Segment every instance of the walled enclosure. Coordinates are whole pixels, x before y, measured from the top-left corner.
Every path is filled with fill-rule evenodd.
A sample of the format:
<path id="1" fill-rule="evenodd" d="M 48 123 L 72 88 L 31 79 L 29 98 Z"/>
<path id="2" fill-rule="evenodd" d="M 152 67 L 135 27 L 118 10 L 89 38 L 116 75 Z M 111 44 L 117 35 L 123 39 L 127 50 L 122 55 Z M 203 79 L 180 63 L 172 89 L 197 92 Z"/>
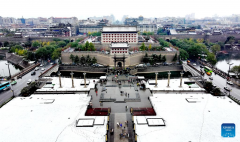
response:
<path id="1" fill-rule="evenodd" d="M 98 63 L 105 65 L 114 66 L 114 61 L 113 56 L 108 55 L 98 52 L 93 52 L 83 51 L 81 52 L 62 52 L 61 57 L 63 65 L 64 64 L 68 64 L 72 63 L 72 59 L 71 61 L 70 56 L 71 54 L 75 56 L 77 55 L 80 59 L 80 57 L 89 55 L 92 59 L 94 57 L 96 58 Z M 146 53 L 150 56 L 153 54 L 159 55 L 160 53 L 163 57 L 165 54 L 166 58 L 166 62 L 169 63 L 171 63 L 176 53 L 179 55 L 179 52 L 175 51 L 167 52 L 169 51 L 146 51 L 146 52 L 131 54 L 133 55 L 126 55 L 127 58 L 126 59 L 125 66 L 133 66 L 138 64 L 142 62 L 142 60 Z"/>

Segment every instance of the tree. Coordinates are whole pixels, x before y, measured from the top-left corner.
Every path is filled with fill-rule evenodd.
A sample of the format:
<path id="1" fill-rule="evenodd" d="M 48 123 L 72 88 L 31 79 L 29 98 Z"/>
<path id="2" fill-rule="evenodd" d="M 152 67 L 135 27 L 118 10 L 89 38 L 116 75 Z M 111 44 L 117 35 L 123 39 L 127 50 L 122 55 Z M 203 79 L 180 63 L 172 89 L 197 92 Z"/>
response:
<path id="1" fill-rule="evenodd" d="M 227 37 L 227 38 L 225 42 L 225 44 L 233 44 L 231 43 L 235 42 L 235 37 L 231 36 Z"/>
<path id="2" fill-rule="evenodd" d="M 82 56 L 80 61 L 83 65 L 85 62 L 86 61 L 84 56 L 82 54 Z"/>
<path id="3" fill-rule="evenodd" d="M 7 47 L 9 44 L 8 40 L 7 42 L 6 40 L 3 45 L 5 46 L 3 47 Z"/>
<path id="4" fill-rule="evenodd" d="M 145 51 L 146 49 L 145 44 L 143 42 L 142 45 L 139 47 L 141 51 Z"/>
<path id="5" fill-rule="evenodd" d="M 97 59 L 94 57 L 93 56 L 92 63 L 97 63 Z"/>
<path id="6" fill-rule="evenodd" d="M 70 59 L 72 60 L 72 64 L 75 60 L 75 56 L 71 54 L 70 57 Z"/>
<path id="7" fill-rule="evenodd" d="M 57 59 L 61 56 L 61 53 L 62 49 L 60 48 L 58 48 L 54 50 L 52 55 L 52 59 L 56 60 Z M 71 55 L 72 55 L 72 54 L 71 53 Z"/>
<path id="8" fill-rule="evenodd" d="M 150 51 L 152 47 L 150 43 L 148 49 Z"/>
<path id="9" fill-rule="evenodd" d="M 207 92 L 209 92 L 213 90 L 213 86 L 211 82 L 207 81 L 208 82 L 205 82 L 204 88 L 205 88 Z"/>
<path id="10" fill-rule="evenodd" d="M 76 64 L 80 62 L 78 61 L 80 61 L 78 56 L 76 54 L 74 61 Z"/>
<path id="11" fill-rule="evenodd" d="M 88 40 L 85 44 L 85 47 L 87 51 L 89 48 L 89 43 Z"/>
<path id="12" fill-rule="evenodd" d="M 91 57 L 88 55 L 87 54 L 86 61 L 87 63 L 91 63 Z"/>
<path id="13" fill-rule="evenodd" d="M 179 47 L 180 57 L 181 58 L 180 61 L 181 59 L 185 60 L 189 58 L 189 54 L 183 49 L 180 49 Z"/>
<path id="14" fill-rule="evenodd" d="M 57 42 L 62 40 L 58 38 L 53 38 L 53 41 Z"/>
<path id="15" fill-rule="evenodd" d="M 162 62 L 166 62 L 166 57 L 165 54 L 162 58 Z"/>
<path id="16" fill-rule="evenodd" d="M 148 57 L 148 54 L 146 52 L 145 57 Z"/>
<path id="17" fill-rule="evenodd" d="M 174 62 L 177 61 L 177 53 L 176 53 L 172 61 Z"/>
<path id="18" fill-rule="evenodd" d="M 162 62 L 160 61 L 162 61 L 161 54 L 158 56 L 158 61 Z"/>
<path id="19" fill-rule="evenodd" d="M 215 88 L 214 90 L 213 88 L 213 95 L 216 96 L 220 96 L 221 94 L 221 92 L 219 88 Z"/>
<path id="20" fill-rule="evenodd" d="M 235 72 L 233 73 L 237 74 L 237 77 L 239 75 L 240 71 L 240 65 L 238 66 L 234 66 L 231 68 L 231 72 Z"/>
<path id="21" fill-rule="evenodd" d="M 41 42 L 35 41 L 32 43 L 32 47 L 36 47 L 34 48 L 39 47 L 40 47 L 41 44 L 39 43 Z"/>
<path id="22" fill-rule="evenodd" d="M 67 45 L 65 41 L 59 41 L 58 44 L 59 47 L 63 47 Z"/>
<path id="23" fill-rule="evenodd" d="M 208 62 L 209 62 L 213 65 L 214 65 L 218 62 L 217 61 L 214 54 L 212 53 L 208 53 L 207 56 L 207 58 L 206 58 Z"/>
<path id="24" fill-rule="evenodd" d="M 211 47 L 212 52 L 216 55 L 217 52 L 221 50 L 221 49 L 220 45 L 216 44 Z"/>
<path id="25" fill-rule="evenodd" d="M 95 51 L 96 50 L 93 43 L 91 42 L 89 45 L 89 51 Z"/>

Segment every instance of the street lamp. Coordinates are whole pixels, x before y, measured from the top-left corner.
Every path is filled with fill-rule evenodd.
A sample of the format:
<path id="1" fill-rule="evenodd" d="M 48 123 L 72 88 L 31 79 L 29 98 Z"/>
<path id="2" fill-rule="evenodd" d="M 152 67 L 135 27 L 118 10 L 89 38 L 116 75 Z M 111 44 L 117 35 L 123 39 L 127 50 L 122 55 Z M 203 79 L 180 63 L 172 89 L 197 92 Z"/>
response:
<path id="1" fill-rule="evenodd" d="M 86 78 L 85 77 L 86 73 L 85 72 L 83 73 L 84 77 L 84 86 L 85 84 L 84 88 L 86 88 Z"/>
<path id="2" fill-rule="evenodd" d="M 72 88 L 74 88 L 74 84 L 73 75 L 75 73 L 71 72 L 70 74 L 72 79 Z"/>
<path id="3" fill-rule="evenodd" d="M 180 71 L 181 76 L 180 85 L 181 88 L 182 86 L 182 77 L 184 73 L 183 70 L 181 73 Z"/>
<path id="4" fill-rule="evenodd" d="M 166 87 L 169 87 L 170 81 L 170 74 L 171 74 L 169 70 L 168 75 L 168 86 Z"/>
<path id="5" fill-rule="evenodd" d="M 7 65 L 8 65 L 9 74 L 9 78 L 11 78 L 10 68 L 9 67 L 9 63 L 4 63 Z"/>
<path id="6" fill-rule="evenodd" d="M 155 83 L 155 87 L 157 87 L 157 78 L 158 72 L 154 73 L 156 74 Z"/>
<path id="7" fill-rule="evenodd" d="M 230 66 L 234 64 L 235 63 L 228 63 L 230 62 L 226 63 L 229 64 L 228 76 L 231 76 L 229 74 L 230 70 Z"/>
<path id="8" fill-rule="evenodd" d="M 59 80 L 60 88 L 62 88 L 61 81 L 61 73 L 59 71 L 58 76 L 59 74 Z"/>

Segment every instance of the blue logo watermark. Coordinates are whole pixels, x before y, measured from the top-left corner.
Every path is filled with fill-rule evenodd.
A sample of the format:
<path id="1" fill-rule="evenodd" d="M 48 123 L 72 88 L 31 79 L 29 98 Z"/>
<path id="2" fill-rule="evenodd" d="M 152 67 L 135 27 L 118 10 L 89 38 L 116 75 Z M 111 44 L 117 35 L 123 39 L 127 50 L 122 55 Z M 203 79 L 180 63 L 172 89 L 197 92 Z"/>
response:
<path id="1" fill-rule="evenodd" d="M 235 137 L 235 130 L 236 128 L 234 123 L 223 123 L 221 126 L 221 136 L 224 137 Z"/>

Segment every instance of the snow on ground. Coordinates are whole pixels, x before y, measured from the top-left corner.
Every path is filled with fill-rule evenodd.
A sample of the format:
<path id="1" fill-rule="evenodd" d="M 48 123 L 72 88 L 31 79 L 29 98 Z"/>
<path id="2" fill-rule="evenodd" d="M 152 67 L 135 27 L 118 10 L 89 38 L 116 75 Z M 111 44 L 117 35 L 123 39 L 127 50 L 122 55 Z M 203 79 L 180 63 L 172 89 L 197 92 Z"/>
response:
<path id="1" fill-rule="evenodd" d="M 200 87 L 196 84 L 193 84 L 197 87 L 195 88 L 196 87 L 189 88 L 189 85 L 183 83 L 190 80 L 186 78 L 183 78 L 182 81 L 182 87 L 178 87 L 180 86 L 180 79 L 170 79 L 169 87 L 167 87 L 168 85 L 168 80 L 157 80 L 158 85 L 156 86 L 158 87 L 155 87 L 155 80 L 149 80 L 146 85 L 146 88 L 148 88 L 153 91 L 181 91 L 179 90 L 186 91 L 204 91 L 204 89 Z M 154 84 L 154 85 L 150 85 L 151 83 Z"/>
<path id="2" fill-rule="evenodd" d="M 68 94 L 66 95 L 33 95 L 29 97 L 19 97 L 15 98 L 10 102 L 4 106 L 0 110 L 0 127 L 0 133 L 1 135 L 0 142 L 14 142 L 18 141 L 25 142 L 53 142 L 57 141 L 64 142 L 73 142 L 77 141 L 86 142 L 103 142 L 105 139 L 107 121 L 107 117 L 102 117 L 104 121 L 103 125 L 95 125 L 92 127 L 76 127 L 76 120 L 80 119 L 91 118 L 97 119 L 99 117 L 84 116 L 88 104 L 91 98 L 85 94 L 78 95 L 77 93 L 72 95 Z"/>
<path id="3" fill-rule="evenodd" d="M 90 84 L 85 86 L 87 87 L 85 88 L 84 89 L 84 85 L 79 85 L 82 83 L 84 83 L 84 79 L 75 79 L 74 77 L 74 87 L 76 88 L 72 88 L 72 79 L 70 78 L 62 78 L 61 76 L 61 80 L 62 88 L 60 88 L 59 77 L 46 77 L 44 78 L 48 78 L 52 79 L 52 84 L 55 84 L 53 88 L 45 88 L 44 86 L 40 89 L 36 90 L 39 91 L 89 91 L 90 89 L 95 87 L 95 83 L 97 83 L 99 80 L 99 79 L 86 79 L 86 82 L 90 82 Z M 96 81 L 94 83 L 94 80 Z"/>
<path id="4" fill-rule="evenodd" d="M 153 94 L 150 100 L 156 112 L 157 116 L 150 116 L 144 118 L 164 118 L 166 126 L 160 126 L 150 127 L 146 124 L 139 124 L 139 126 L 137 121 L 138 117 L 133 117 L 136 125 L 137 141 L 140 142 L 152 141 L 173 142 L 187 142 L 191 141 L 192 142 L 196 141 L 203 142 L 240 142 L 240 131 L 236 129 L 236 137 L 232 138 L 225 138 L 221 137 L 221 127 L 222 123 L 235 123 L 236 127 L 240 125 L 240 109 L 238 104 L 237 104 L 227 97 L 215 97 L 210 94 L 198 93 L 198 94 L 190 92 L 179 94 L 173 92 L 166 94 Z M 187 102 L 188 99 L 191 103 Z"/>

